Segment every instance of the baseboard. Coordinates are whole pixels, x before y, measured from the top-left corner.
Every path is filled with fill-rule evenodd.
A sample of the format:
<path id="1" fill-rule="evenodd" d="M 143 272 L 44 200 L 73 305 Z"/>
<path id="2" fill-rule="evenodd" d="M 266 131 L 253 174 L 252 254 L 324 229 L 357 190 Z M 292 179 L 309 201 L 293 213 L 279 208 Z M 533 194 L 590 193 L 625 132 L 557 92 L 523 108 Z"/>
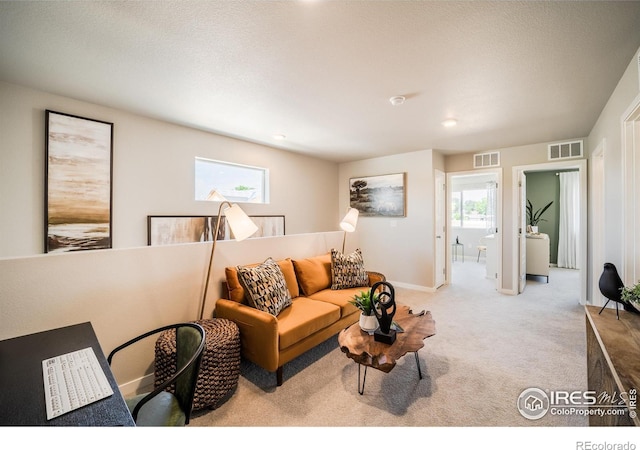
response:
<path id="1" fill-rule="evenodd" d="M 424 286 L 394 281 L 388 281 L 395 287 L 399 287 L 418 291 L 432 293 L 436 292 L 436 288 Z"/>
<path id="2" fill-rule="evenodd" d="M 509 289 L 499 289 L 498 292 L 502 294 L 509 295 L 517 295 L 517 293 L 515 290 Z"/>
<path id="3" fill-rule="evenodd" d="M 142 377 L 123 384 L 119 386 L 120 391 L 124 397 L 129 397 L 137 394 L 143 392 L 151 391 L 153 389 L 154 379 L 154 374 L 152 373 Z"/>

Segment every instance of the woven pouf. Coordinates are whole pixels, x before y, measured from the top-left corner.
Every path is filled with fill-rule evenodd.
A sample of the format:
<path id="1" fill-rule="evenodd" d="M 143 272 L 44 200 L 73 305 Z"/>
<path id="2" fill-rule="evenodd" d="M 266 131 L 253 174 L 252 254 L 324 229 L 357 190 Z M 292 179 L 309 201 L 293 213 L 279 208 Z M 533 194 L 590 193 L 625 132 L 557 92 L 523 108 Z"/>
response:
<path id="1" fill-rule="evenodd" d="M 194 398 L 193 410 L 197 410 L 206 408 L 215 409 L 220 401 L 232 392 L 237 386 L 239 377 L 241 360 L 240 351 L 240 334 L 237 325 L 228 319 L 206 319 L 193 321 L 203 327 L 206 333 L 204 350 Z M 158 337 L 155 347 L 155 386 L 159 385 L 173 374 L 176 370 L 175 359 L 176 346 L 175 339 L 175 330 L 166 330 Z"/>

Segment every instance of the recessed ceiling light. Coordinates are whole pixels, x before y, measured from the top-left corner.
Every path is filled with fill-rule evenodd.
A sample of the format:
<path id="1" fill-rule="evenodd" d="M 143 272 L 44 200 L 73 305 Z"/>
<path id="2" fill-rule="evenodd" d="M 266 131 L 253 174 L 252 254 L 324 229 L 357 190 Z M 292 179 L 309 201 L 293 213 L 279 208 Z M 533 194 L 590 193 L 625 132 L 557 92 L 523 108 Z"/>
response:
<path id="1" fill-rule="evenodd" d="M 271 137 L 276 140 L 285 140 L 286 138 L 287 137 L 283 134 L 275 134 Z"/>
<path id="2" fill-rule="evenodd" d="M 394 106 L 400 105 L 404 103 L 405 101 L 405 97 L 403 96 L 394 96 L 389 99 L 390 103 Z"/>
<path id="3" fill-rule="evenodd" d="M 442 125 L 446 127 L 452 127 L 456 125 L 457 125 L 457 120 L 452 118 L 448 119 L 447 119 L 442 122 Z"/>

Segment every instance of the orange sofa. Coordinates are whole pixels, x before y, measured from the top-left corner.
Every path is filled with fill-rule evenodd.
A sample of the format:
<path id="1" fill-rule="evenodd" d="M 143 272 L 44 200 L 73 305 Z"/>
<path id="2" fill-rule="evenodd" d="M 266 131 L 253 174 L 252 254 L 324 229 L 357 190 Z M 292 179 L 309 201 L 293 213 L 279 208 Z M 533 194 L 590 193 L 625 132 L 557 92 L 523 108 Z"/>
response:
<path id="1" fill-rule="evenodd" d="M 236 323 L 240 330 L 242 353 L 244 357 L 270 372 L 276 372 L 278 386 L 282 385 L 284 364 L 336 334 L 346 327 L 358 321 L 360 313 L 356 307 L 349 303 L 357 293 L 368 290 L 374 283 L 386 280 L 382 274 L 366 271 L 368 278 L 368 286 L 351 287 L 344 289 L 332 289 L 331 254 L 322 255 L 300 260 L 285 259 L 276 262 L 281 270 L 292 299 L 291 304 L 275 316 L 255 308 L 248 303 L 236 267 L 226 267 L 226 281 L 229 299 L 217 299 L 214 313 L 216 317 L 228 319 Z"/>

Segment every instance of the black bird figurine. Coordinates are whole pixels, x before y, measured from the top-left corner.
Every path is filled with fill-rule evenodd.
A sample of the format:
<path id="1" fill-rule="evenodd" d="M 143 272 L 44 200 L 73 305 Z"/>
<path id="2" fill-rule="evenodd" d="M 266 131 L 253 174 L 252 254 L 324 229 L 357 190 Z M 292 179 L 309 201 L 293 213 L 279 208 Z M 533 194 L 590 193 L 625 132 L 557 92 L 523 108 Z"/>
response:
<path id="1" fill-rule="evenodd" d="M 604 306 L 600 309 L 599 315 L 612 299 L 616 304 L 616 316 L 619 320 L 618 303 L 623 303 L 621 297 L 621 291 L 624 286 L 624 284 L 620 277 L 614 264 L 610 263 L 605 263 L 603 272 L 599 280 L 599 288 L 603 296 L 604 296 L 608 299 Z"/>

